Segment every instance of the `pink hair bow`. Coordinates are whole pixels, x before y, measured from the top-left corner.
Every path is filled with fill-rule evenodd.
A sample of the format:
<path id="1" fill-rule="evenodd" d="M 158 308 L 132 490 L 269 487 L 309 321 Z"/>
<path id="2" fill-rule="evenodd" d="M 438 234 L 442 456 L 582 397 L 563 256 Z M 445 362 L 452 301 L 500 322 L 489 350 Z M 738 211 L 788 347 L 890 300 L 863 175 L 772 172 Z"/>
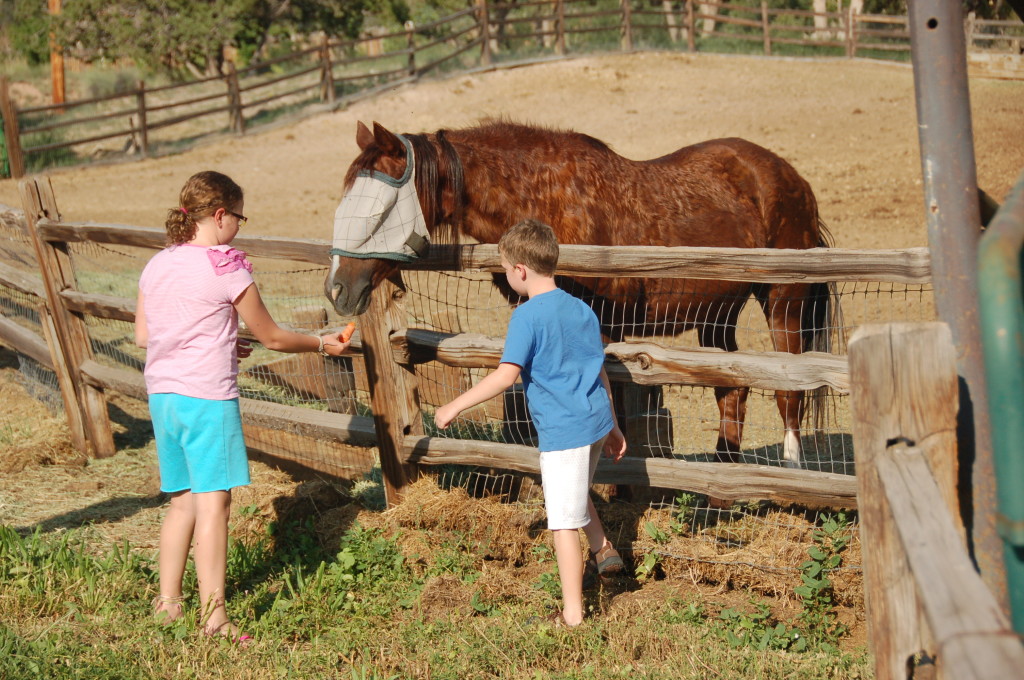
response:
<path id="1" fill-rule="evenodd" d="M 253 268 L 251 263 L 246 258 L 246 252 L 232 248 L 224 251 L 211 248 L 207 250 L 207 254 L 216 274 L 220 276 L 240 269 L 244 269 L 251 273 Z"/>

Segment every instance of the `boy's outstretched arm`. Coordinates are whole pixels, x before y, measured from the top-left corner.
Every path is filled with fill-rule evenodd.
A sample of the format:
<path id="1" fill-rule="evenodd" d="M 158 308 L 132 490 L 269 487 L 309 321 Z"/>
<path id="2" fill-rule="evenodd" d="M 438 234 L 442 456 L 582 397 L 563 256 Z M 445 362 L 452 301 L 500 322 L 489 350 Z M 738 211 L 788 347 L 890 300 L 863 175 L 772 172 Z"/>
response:
<path id="1" fill-rule="evenodd" d="M 501 363 L 498 368 L 484 378 L 472 388 L 438 409 L 435 415 L 435 423 L 440 429 L 444 429 L 463 411 L 498 395 L 514 384 L 520 375 L 521 367 L 511 363 Z"/>
<path id="2" fill-rule="evenodd" d="M 610 385 L 610 381 L 604 368 L 602 366 L 600 376 L 609 398 L 613 423 L 613 428 L 609 433 L 604 445 L 604 449 L 606 457 L 612 458 L 614 462 L 619 462 L 626 452 L 627 446 L 625 438 L 618 424 L 614 406 L 612 399 L 612 393 Z"/>

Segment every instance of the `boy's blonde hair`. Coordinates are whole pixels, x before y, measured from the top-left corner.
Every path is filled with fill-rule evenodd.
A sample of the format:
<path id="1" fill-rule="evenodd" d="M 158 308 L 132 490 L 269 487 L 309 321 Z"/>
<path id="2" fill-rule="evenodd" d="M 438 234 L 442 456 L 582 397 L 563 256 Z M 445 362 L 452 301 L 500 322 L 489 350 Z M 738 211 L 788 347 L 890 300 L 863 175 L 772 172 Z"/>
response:
<path id="1" fill-rule="evenodd" d="M 202 171 L 189 178 L 180 193 L 178 207 L 169 209 L 165 223 L 168 245 L 187 243 L 194 237 L 197 229 L 196 221 L 213 213 L 220 208 L 230 209 L 243 201 L 244 193 L 240 186 L 229 177 L 216 171 Z"/>
<path id="2" fill-rule="evenodd" d="M 549 225 L 534 219 L 527 219 L 518 223 L 507 231 L 498 242 L 499 253 L 511 264 L 523 264 L 543 276 L 553 276 L 556 270 L 559 256 L 559 245 L 553 230 Z"/>

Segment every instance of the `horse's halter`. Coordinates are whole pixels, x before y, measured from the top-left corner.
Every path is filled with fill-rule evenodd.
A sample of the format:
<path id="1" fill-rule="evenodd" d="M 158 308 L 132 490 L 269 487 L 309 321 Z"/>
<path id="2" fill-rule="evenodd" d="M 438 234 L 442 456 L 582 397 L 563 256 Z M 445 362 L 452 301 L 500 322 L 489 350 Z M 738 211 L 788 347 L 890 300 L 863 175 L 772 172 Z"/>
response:
<path id="1" fill-rule="evenodd" d="M 397 135 L 407 150 L 407 166 L 401 178 L 395 179 L 381 172 L 365 170 L 360 171 L 336 210 L 331 255 L 365 259 L 374 258 L 409 262 L 421 256 L 429 245 L 428 232 L 415 187 L 415 160 L 412 145 L 403 135 Z"/>

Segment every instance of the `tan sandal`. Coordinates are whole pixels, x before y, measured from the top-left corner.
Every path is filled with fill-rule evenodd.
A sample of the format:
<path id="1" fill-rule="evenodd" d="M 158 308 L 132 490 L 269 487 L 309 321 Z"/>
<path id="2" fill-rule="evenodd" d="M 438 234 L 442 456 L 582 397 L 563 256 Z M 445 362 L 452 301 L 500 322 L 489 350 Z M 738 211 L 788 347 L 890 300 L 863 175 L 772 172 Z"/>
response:
<path id="1" fill-rule="evenodd" d="M 183 616 L 183 603 L 186 599 L 184 595 L 174 596 L 166 596 L 161 594 L 156 596 L 152 602 L 153 614 L 163 625 L 169 625 Z"/>
<path id="2" fill-rule="evenodd" d="M 610 542 L 606 541 L 603 547 L 599 550 L 592 553 L 592 560 L 596 564 L 597 572 L 600 576 L 610 575 L 619 573 L 623 571 L 625 567 L 624 563 L 620 555 L 615 549 Z"/>

